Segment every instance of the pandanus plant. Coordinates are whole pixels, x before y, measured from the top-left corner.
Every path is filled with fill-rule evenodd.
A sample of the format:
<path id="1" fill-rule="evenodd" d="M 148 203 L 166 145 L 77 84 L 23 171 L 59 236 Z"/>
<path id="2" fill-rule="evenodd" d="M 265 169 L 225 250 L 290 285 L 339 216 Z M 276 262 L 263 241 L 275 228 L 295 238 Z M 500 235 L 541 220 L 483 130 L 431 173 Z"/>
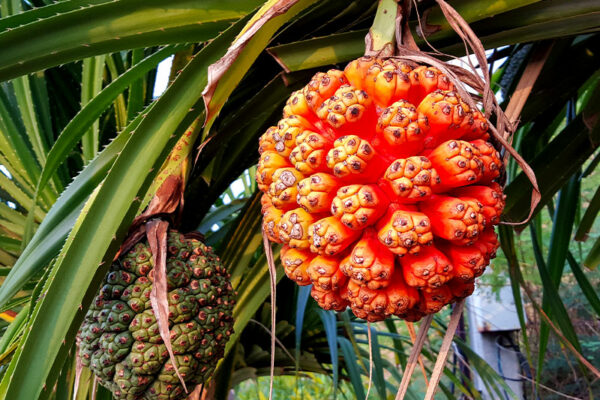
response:
<path id="1" fill-rule="evenodd" d="M 398 332 L 395 317 L 369 329 L 348 313 L 319 312 L 307 286 L 297 288 L 283 277 L 284 268 L 299 283 L 315 282 L 321 304 L 346 303 L 335 287 L 354 293 L 357 314 L 363 318 L 400 313 L 399 309 L 421 310 L 443 304 L 431 296 L 437 284 L 450 290 L 452 299 L 467 296 L 473 279 L 487 263 L 478 241 L 494 244 L 489 227 L 497 223 L 504 198 L 486 175 L 500 165 L 487 136 L 443 136 L 444 118 L 429 118 L 448 104 L 459 122 L 464 97 L 443 82 L 443 75 L 413 77 L 422 89 L 395 99 L 408 83 L 402 79 L 387 80 L 394 63 L 373 59 L 344 70 L 345 64 L 364 55 L 364 37 L 372 27 L 395 28 L 391 14 L 373 25 L 377 5 L 370 0 L 190 1 L 33 0 L 0 2 L 0 165 L 0 273 L 5 277 L 1 284 L 0 399 L 66 399 L 111 398 L 77 356 L 76 339 L 82 322 L 96 324 L 93 299 L 105 285 L 114 294 L 126 286 L 124 275 L 110 270 L 134 220 L 142 212 L 167 176 L 178 175 L 186 183 L 184 208 L 171 221 L 180 232 L 199 230 L 220 258 L 238 295 L 232 310 L 235 323 L 223 357 L 203 388 L 209 397 L 225 398 L 230 388 L 255 376 L 269 375 L 269 274 L 261 240 L 261 205 L 265 210 L 265 230 L 288 245 L 274 248 L 278 284 L 275 362 L 278 374 L 322 373 L 331 376 L 330 395 L 341 386 L 363 399 L 370 370 L 365 338 L 372 335 L 373 387 L 382 398 L 397 387 L 410 338 Z M 557 291 L 566 258 L 594 313 L 600 303 L 579 261 L 586 257 L 568 251 L 572 226 L 578 227 L 576 238 L 583 239 L 597 216 L 597 194 L 580 223 L 572 205 L 580 201 L 578 182 L 588 182 L 598 160 L 584 165 L 596 147 L 598 43 L 597 3 L 588 1 L 508 1 L 501 4 L 478 0 L 452 2 L 489 49 L 488 61 L 500 67 L 492 77 L 493 87 L 509 101 L 525 68 L 544 65 L 522 112 L 514 144 L 536 170 L 544 205 L 564 186 L 559 202 L 555 202 L 552 241 L 543 235 L 536 252 L 545 295 L 540 315 L 549 317 L 540 332 L 539 376 L 543 376 L 545 345 L 552 330 L 574 354 L 581 354 L 581 343 Z M 410 27 L 418 26 L 417 10 L 424 29 L 414 39 L 425 50 L 427 41 L 448 54 L 462 55 L 463 45 L 434 2 L 424 2 L 406 18 Z M 519 221 L 527 216 L 530 195 L 526 176 L 509 160 L 503 220 Z M 271 202 L 253 196 L 257 140 L 270 126 L 280 132 L 259 164 L 275 182 Z M 457 337 L 455 344 L 498 396 L 504 396 L 502 380 Z M 523 282 L 511 229 L 500 227 L 500 237 L 515 290 Z M 153 96 L 158 63 L 175 53 L 167 90 L 159 97 Z M 452 397 L 452 387 L 469 397 L 472 390 L 468 374 L 458 371 L 438 386 Z M 466 221 L 465 214 L 439 222 L 449 197 L 474 210 L 477 221 Z M 392 336 L 396 360 L 387 359 L 377 337 Z M 462 237 L 463 242 L 444 238 L 475 225 L 479 238 Z M 446 156 L 465 161 L 465 170 L 443 168 Z M 441 136 L 422 135 L 423 114 L 428 120 Z M 428 67 L 397 65 L 410 79 L 412 71 L 431 71 Z M 448 140 L 456 142 L 458 154 L 435 149 Z M 435 354 L 423 349 L 425 373 L 431 369 Z M 259 189 L 271 193 L 271 183 L 257 174 Z M 131 290 L 146 288 L 141 269 Z M 599 251 L 591 251 L 585 265 L 596 266 Z M 115 350 L 120 347 L 108 335 L 102 347 Z M 473 127 L 485 131 L 472 106 Z M 317 72 L 321 70 L 306 96 L 304 87 Z M 318 80 L 337 69 L 330 84 Z M 567 101 L 577 106 L 565 119 Z M 366 84 L 366 73 L 377 73 L 377 79 Z M 549 242 L 552 250 L 546 261 L 542 252 Z M 170 367 L 163 378 L 177 382 Z M 457 187 L 473 175 L 478 182 Z M 497 269 L 505 268 L 504 258 L 496 258 Z M 570 60 L 570 74 L 564 74 L 564 60 Z M 594 370 L 578 357 L 586 374 Z M 538 218 L 533 232 L 544 233 Z M 329 233 L 344 232 L 337 243 Z M 172 363 L 160 352 L 162 367 Z M 147 301 L 129 299 L 136 308 Z M 346 82 L 328 90 L 341 77 Z M 366 125 L 364 132 L 350 127 Z"/>

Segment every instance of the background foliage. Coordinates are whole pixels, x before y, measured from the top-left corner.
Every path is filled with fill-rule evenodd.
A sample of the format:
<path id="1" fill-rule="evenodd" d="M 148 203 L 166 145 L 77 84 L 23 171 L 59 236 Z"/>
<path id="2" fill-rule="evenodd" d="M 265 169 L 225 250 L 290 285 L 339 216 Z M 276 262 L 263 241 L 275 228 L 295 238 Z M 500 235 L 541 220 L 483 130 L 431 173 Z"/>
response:
<path id="1" fill-rule="evenodd" d="M 269 276 L 261 246 L 259 203 L 254 182 L 257 137 L 280 118 L 282 106 L 291 92 L 303 86 L 317 70 L 343 65 L 364 52 L 364 37 L 374 18 L 377 1 L 299 0 L 285 12 L 262 26 L 218 83 L 206 117 L 202 91 L 208 82 L 207 67 L 219 59 L 250 20 L 265 13 L 262 0 L 156 1 L 152 0 L 0 0 L 0 265 L 1 365 L 0 399 L 87 399 L 95 386 L 88 371 L 83 370 L 78 392 L 73 394 L 75 333 L 132 219 L 146 205 L 166 170 L 187 176 L 184 210 L 179 222 L 182 231 L 199 230 L 216 249 L 231 272 L 240 299 L 236 307 L 236 333 L 228 345 L 227 354 L 208 388 L 216 398 L 224 398 L 233 387 L 241 399 L 264 395 L 269 363 Z M 538 383 L 578 397 L 595 398 L 597 379 L 564 344 L 568 343 L 598 368 L 600 300 L 597 291 L 600 242 L 597 215 L 600 209 L 598 163 L 600 89 L 600 4 L 592 0 L 457 0 L 450 2 L 472 26 L 490 52 L 497 94 L 508 103 L 527 64 L 541 53 L 550 52 L 524 109 L 514 144 L 536 171 L 543 198 L 535 218 L 528 226 L 501 227 L 502 253 L 487 284 L 509 282 L 517 299 L 524 301 L 521 335 L 517 339 Z M 277 396 L 311 398 L 326 387 L 333 396 L 365 398 L 369 371 L 366 324 L 345 312 L 337 315 L 319 310 L 306 291 L 286 280 L 278 269 L 276 374 L 289 376 L 276 381 Z M 404 324 L 398 320 L 371 326 L 373 339 L 372 398 L 394 396 L 411 342 Z M 433 32 L 426 39 L 443 52 L 460 56 L 465 50 L 431 0 L 419 2 L 418 13 Z M 527 214 L 530 188 L 525 177 L 510 161 L 508 171 L 506 220 L 519 221 Z M 454 349 L 457 354 L 468 355 L 470 365 L 500 398 L 510 394 L 499 376 L 457 336 Z M 449 363 L 440 390 L 447 398 L 478 397 L 463 370 Z M 443 312 L 436 320 L 423 353 L 425 370 L 431 369 L 447 318 Z M 168 89 L 158 97 L 153 97 L 158 63 L 174 54 Z M 416 373 L 409 396 L 419 399 L 422 376 Z M 529 389 L 547 398 L 555 395 L 540 386 Z M 535 305 L 542 308 L 556 326 L 547 325 Z M 557 377 L 569 377 L 562 386 L 554 384 Z M 95 398 L 111 398 L 100 388 Z M 417 13 L 410 18 L 416 27 Z"/>

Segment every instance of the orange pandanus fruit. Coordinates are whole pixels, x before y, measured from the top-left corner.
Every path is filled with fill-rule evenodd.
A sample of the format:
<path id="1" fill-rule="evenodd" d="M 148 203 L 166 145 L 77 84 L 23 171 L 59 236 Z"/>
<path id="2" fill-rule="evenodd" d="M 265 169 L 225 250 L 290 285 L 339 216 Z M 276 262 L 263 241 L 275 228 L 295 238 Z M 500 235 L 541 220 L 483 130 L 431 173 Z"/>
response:
<path id="1" fill-rule="evenodd" d="M 462 99 L 450 79 L 436 68 L 416 65 L 393 58 L 362 57 L 351 62 L 345 69 L 317 73 L 305 87 L 291 94 L 285 106 L 282 119 L 264 133 L 259 142 L 260 157 L 256 177 L 262 196 L 263 230 L 269 241 L 283 244 L 280 256 L 286 275 L 300 286 L 312 285 L 311 295 L 323 309 L 340 311 L 350 307 L 356 316 L 373 322 L 392 316 L 415 321 L 471 294 L 477 278 L 495 256 L 498 242 L 494 228 L 500 221 L 505 199 L 499 180 L 503 166 L 499 153 L 490 142 L 489 123 L 481 112 Z"/>

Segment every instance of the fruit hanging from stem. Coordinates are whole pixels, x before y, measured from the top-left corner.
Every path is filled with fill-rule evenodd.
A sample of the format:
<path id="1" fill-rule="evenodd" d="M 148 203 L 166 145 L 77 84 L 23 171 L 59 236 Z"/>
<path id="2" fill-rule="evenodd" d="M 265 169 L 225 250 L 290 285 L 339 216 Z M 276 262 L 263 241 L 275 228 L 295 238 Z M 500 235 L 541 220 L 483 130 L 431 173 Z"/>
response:
<path id="1" fill-rule="evenodd" d="M 166 267 L 168 310 L 168 331 L 174 357 L 170 357 L 159 328 L 152 304 L 152 288 L 156 277 L 151 247 L 146 239 L 137 243 L 114 262 L 88 312 L 78 334 L 79 354 L 82 364 L 90 368 L 100 383 L 111 391 L 114 399 L 167 399 L 180 400 L 187 397 L 176 371 L 175 366 L 189 389 L 208 380 L 212 375 L 219 359 L 223 356 L 226 343 L 233 332 L 233 307 L 235 303 L 235 295 L 226 270 L 212 250 L 192 236 L 188 237 L 173 230 L 167 233 Z"/>
<path id="2" fill-rule="evenodd" d="M 345 69 L 317 73 L 304 88 L 292 93 L 284 108 L 283 119 L 274 127 L 269 128 L 260 139 L 257 181 L 266 198 L 262 201 L 263 228 L 268 240 L 284 244 L 281 259 L 287 276 L 300 285 L 313 284 L 311 295 L 323 309 L 340 311 L 349 306 L 356 316 L 371 321 L 378 321 L 394 315 L 412 322 L 472 293 L 475 281 L 495 255 L 498 244 L 494 228 L 500 221 L 505 199 L 498 181 L 503 166 L 499 154 L 490 142 L 489 123 L 481 112 L 468 105 L 449 78 L 435 67 L 415 64 L 398 58 L 383 59 L 365 56 L 349 63 Z"/>

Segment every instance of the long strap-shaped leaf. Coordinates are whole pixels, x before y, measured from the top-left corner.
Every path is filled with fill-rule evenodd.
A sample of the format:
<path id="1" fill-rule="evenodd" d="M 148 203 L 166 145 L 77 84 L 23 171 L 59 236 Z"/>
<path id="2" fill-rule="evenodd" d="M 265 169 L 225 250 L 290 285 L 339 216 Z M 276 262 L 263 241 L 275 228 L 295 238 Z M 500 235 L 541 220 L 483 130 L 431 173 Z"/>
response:
<path id="1" fill-rule="evenodd" d="M 238 338 L 249 321 L 270 294 L 270 275 L 266 257 L 264 252 L 253 265 L 252 263 L 249 270 L 248 263 L 239 262 L 235 264 L 229 263 L 224 264 L 231 270 L 231 266 L 236 266 L 240 269 L 246 269 L 245 278 L 241 281 L 239 277 L 235 282 L 232 281 L 233 286 L 238 293 L 238 297 L 233 310 L 234 324 L 234 332 L 227 343 L 225 350 L 224 357 L 227 357 L 230 351 L 235 348 Z M 248 246 L 246 250 L 254 255 L 257 250 L 263 246 L 263 242 L 260 222 L 261 216 L 259 212 L 253 213 L 246 212 L 246 217 L 258 223 L 255 224 L 248 220 L 248 225 L 252 226 L 252 230 L 246 230 L 246 236 L 253 238 L 258 238 L 258 241 L 250 240 L 253 247 Z M 278 262 L 276 276 L 277 282 L 285 276 L 282 266 Z M 279 249 L 277 249 L 272 252 L 275 261 L 279 256 Z M 215 372 L 217 374 L 222 363 L 219 363 Z M 258 200 L 258 206 L 260 210 L 260 203 Z"/>
<path id="2" fill-rule="evenodd" d="M 589 268 L 593 269 L 597 268 L 600 263 L 600 238 L 597 238 L 592 248 L 586 257 L 584 261 L 584 265 Z"/>
<path id="3" fill-rule="evenodd" d="M 25 129 L 25 133 L 31 144 L 38 162 L 42 167 L 45 163 L 48 149 L 51 144 L 52 130 L 49 114 L 49 108 L 46 91 L 41 79 L 33 76 L 22 76 L 12 80 L 12 87 L 14 92 L 14 96 L 20 113 L 20 118 Z M 19 1 L 2 0 L 1 4 L 3 17 L 11 15 L 22 13 L 23 9 L 22 3 Z M 62 182 L 58 179 L 52 179 L 57 192 L 61 192 L 64 188 Z M 26 234 L 33 228 L 33 217 L 30 221 L 25 230 Z"/>
<path id="4" fill-rule="evenodd" d="M 48 149 L 48 144 L 45 139 L 45 135 L 42 134 L 34 105 L 32 94 L 30 81 L 28 76 L 15 78 L 12 82 L 22 121 L 25 127 L 26 132 L 40 165 L 44 165 L 46 160 L 46 156 Z"/>
<path id="5" fill-rule="evenodd" d="M 566 308 L 563 303 L 558 292 L 571 240 L 571 235 L 575 221 L 575 214 L 580 195 L 580 184 L 578 176 L 573 176 L 564 188 L 559 193 L 557 205 L 553 218 L 552 232 L 550 241 L 547 262 L 544 261 L 535 229 L 531 224 L 532 243 L 539 273 L 542 281 L 543 293 L 542 308 L 546 314 L 554 319 L 565 336 L 580 353 L 582 349 Z M 537 380 L 540 380 L 545 362 L 545 356 L 550 330 L 549 326 L 542 321 L 539 334 L 539 350 L 537 376 Z"/>
<path id="6" fill-rule="evenodd" d="M 527 332 L 527 326 L 525 318 L 525 312 L 523 304 L 519 281 L 516 273 L 519 269 L 519 263 L 513 238 L 513 229 L 507 226 L 500 226 L 498 229 L 498 234 L 502 250 L 505 255 L 508 265 L 508 273 L 510 278 L 510 282 L 516 310 L 523 337 L 522 341 L 525 345 L 527 359 L 530 365 L 532 364 L 532 359 L 529 338 Z"/>
<path id="7" fill-rule="evenodd" d="M 131 132 L 142 120 L 141 115 L 108 146 L 79 174 L 71 184 L 61 195 L 44 219 L 32 239 L 24 250 L 8 276 L 0 287 L 0 306 L 4 305 L 13 295 L 17 293 L 28 280 L 55 257 L 64 243 L 86 201 L 96 186 L 101 182 L 130 137 Z"/>
<path id="8" fill-rule="evenodd" d="M 110 106 L 113 100 L 133 82 L 141 77 L 161 61 L 183 47 L 184 46 L 168 46 L 149 56 L 142 61 L 131 68 L 108 85 L 78 112 L 62 131 L 59 137 L 49 153 L 46 164 L 42 172 L 38 186 L 43 189 L 50 178 L 64 161 L 90 125 Z"/>
<path id="9" fill-rule="evenodd" d="M 335 313 L 331 311 L 326 311 L 319 308 L 318 313 L 324 327 L 328 345 L 332 367 L 333 381 L 333 397 L 335 400 L 338 387 L 338 377 L 339 373 L 338 368 L 339 361 L 338 354 L 337 330 Z"/>
<path id="10" fill-rule="evenodd" d="M 20 254 L 20 240 L 5 236 L 0 234 L 0 249 L 10 254 L 17 256 Z"/>
<path id="11" fill-rule="evenodd" d="M 285 23 L 301 11 L 313 4 L 317 0 L 269 0 L 264 4 L 231 45 L 226 53 L 220 60 L 209 67 L 209 80 L 202 94 L 204 99 L 207 112 L 206 125 L 207 132 L 229 96 L 260 53 L 265 49 L 275 32 Z"/>
<path id="12" fill-rule="evenodd" d="M 36 188 L 34 197 L 33 208 L 37 206 L 38 198 L 51 178 L 66 159 L 74 147 L 86 131 L 120 93 L 126 89 L 130 83 L 142 76 L 162 60 L 183 46 L 168 46 L 143 60 L 113 81 L 82 108 L 78 114 L 71 120 L 63 130 L 49 153 Z M 139 118 L 131 127 L 135 126 L 140 122 Z M 23 238 L 28 242 L 30 237 Z"/>
<path id="13" fill-rule="evenodd" d="M 528 6 L 521 2 L 523 6 L 513 10 L 508 2 L 496 3 L 499 8 L 488 6 L 478 18 L 468 10 L 478 7 L 481 1 L 470 1 L 452 2 L 467 22 L 471 23 L 483 17 L 487 18 L 472 25 L 474 29 L 487 49 L 518 43 L 563 37 L 587 29 L 598 30 L 598 16 L 600 12 L 600 5 L 595 0 L 582 0 L 566 2 L 560 0 L 540 1 Z M 270 47 L 269 52 L 286 72 L 319 67 L 349 61 L 364 54 L 364 37 L 369 31 L 365 29 L 302 40 Z M 453 31 L 446 23 L 439 33 L 426 39 L 433 45 L 444 45 L 438 49 L 452 55 L 464 55 L 464 44 L 457 38 L 443 39 L 452 35 Z M 439 14 L 438 8 L 434 8 L 422 21 L 426 25 L 431 22 L 434 26 L 440 19 L 430 20 L 428 16 L 434 13 Z M 424 45 L 423 39 L 416 37 L 417 43 Z M 454 44 L 448 45 L 450 39 Z"/>
<path id="14" fill-rule="evenodd" d="M 582 292 L 587 299 L 590 305 L 595 312 L 597 316 L 600 316 L 600 298 L 599 298 L 595 288 L 592 285 L 583 271 L 581 267 L 569 250 L 567 257 L 571 270 L 577 281 Z"/>
<path id="15" fill-rule="evenodd" d="M 175 0 L 167 2 L 160 0 L 118 0 L 105 3 L 95 4 L 69 12 L 47 17 L 37 21 L 0 33 L 0 48 L 2 48 L 2 60 L 0 64 L 0 80 L 4 80 L 42 69 L 91 56 L 120 50 L 166 44 L 186 42 L 201 42 L 213 38 L 217 32 L 222 31 L 232 22 L 245 15 L 261 3 L 257 0 L 205 0 L 201 2 L 194 0 Z M 37 40 L 30 40 L 33 36 Z"/>
<path id="16" fill-rule="evenodd" d="M 26 217 L 20 212 L 10 207 L 4 202 L 0 202 L 0 217 L 6 220 L 20 225 L 24 224 Z"/>
<path id="17" fill-rule="evenodd" d="M 7 176 L 0 172 L 0 187 L 5 193 L 9 195 L 20 205 L 24 208 L 28 210 L 32 207 L 32 200 L 31 195 L 26 193 L 12 180 L 7 177 Z M 42 220 L 45 214 L 41 209 L 38 209 L 35 216 L 38 221 Z"/>
<path id="18" fill-rule="evenodd" d="M 28 141 L 21 133 L 22 128 L 16 119 L 18 113 L 17 108 L 13 106 L 4 89 L 0 86 L 0 150 L 18 173 L 27 179 L 30 183 L 34 183 L 39 178 L 40 170 L 40 166 L 37 161 Z"/>
<path id="19" fill-rule="evenodd" d="M 597 147 L 600 140 L 600 124 L 589 128 L 584 121 L 584 112 L 588 111 L 590 118 L 600 116 L 600 91 L 597 90 L 594 99 L 588 103 L 586 109 L 561 131 L 535 158 L 530 164 L 535 171 L 542 194 L 542 199 L 536 211 L 540 209 L 542 205 L 546 204 L 574 173 L 576 173 Z M 507 202 L 503 214 L 505 218 L 512 220 L 519 220 L 525 217 L 527 213 L 528 193 L 523 190 L 527 184 L 527 177 L 521 173 L 506 187 Z"/>
<path id="20" fill-rule="evenodd" d="M 88 7 L 97 4 L 107 3 L 114 0 L 67 0 L 53 3 L 44 7 L 40 7 L 30 10 L 25 13 L 14 13 L 10 16 L 4 15 L 2 19 L 0 19 L 0 32 L 9 29 L 14 29 L 20 26 L 32 23 L 41 19 L 51 17 L 61 13 L 63 13 L 75 11 L 83 7 Z"/>
<path id="21" fill-rule="evenodd" d="M 412 342 L 414 346 L 414 344 L 416 340 L 416 333 L 414 329 L 414 323 L 412 322 L 405 321 L 408 332 Z M 427 385 L 429 384 L 429 380 L 426 373 L 425 368 L 425 366 L 423 362 L 423 358 L 419 354 L 418 361 L 418 362 L 422 372 L 425 384 Z"/>
<path id="22" fill-rule="evenodd" d="M 102 89 L 103 78 L 105 66 L 105 54 L 100 56 L 90 57 L 83 60 L 81 91 L 81 103 L 83 107 L 99 94 Z M 99 150 L 99 121 L 95 120 L 82 139 L 82 149 L 84 160 L 87 161 L 93 159 Z"/>
<path id="23" fill-rule="evenodd" d="M 275 358 L 276 326 L 276 301 L 277 273 L 272 250 L 269 240 L 263 230 L 262 234 L 263 238 L 263 243 L 269 271 L 270 283 L 271 331 L 270 329 L 271 342 L 270 355 L 271 353 L 270 362 L 270 371 L 269 394 L 269 400 L 271 400 L 273 395 L 273 384 L 274 376 Z"/>
<path id="24" fill-rule="evenodd" d="M 509 256 L 509 263 L 511 279 L 515 279 L 525 292 L 531 303 L 541 317 L 548 325 L 552 331 L 556 334 L 558 338 L 571 352 L 578 360 L 582 364 L 593 374 L 600 377 L 600 371 L 591 364 L 575 347 L 565 336 L 559 327 L 553 322 L 542 308 L 537 302 L 536 298 L 526 284 L 520 268 L 518 260 L 514 251 L 515 247 L 513 230 L 505 226 L 499 226 L 500 235 L 503 239 L 501 243 L 503 249 Z M 556 299 L 560 300 L 559 295 L 555 295 Z"/>
<path id="25" fill-rule="evenodd" d="M 131 121 L 139 111 L 143 108 L 144 102 L 144 79 L 139 79 L 133 82 L 129 87 L 127 105 L 127 121 Z M 134 49 L 131 53 L 131 65 L 133 66 L 141 62 L 144 58 L 144 49 Z M 188 46 L 188 49 L 193 49 L 193 46 L 191 47 Z"/>
<path id="26" fill-rule="evenodd" d="M 158 171 L 177 139 L 173 134 L 187 115 L 191 106 L 198 100 L 200 93 L 189 89 L 206 85 L 206 68 L 223 54 L 226 46 L 246 21 L 242 20 L 208 44 L 184 70 L 146 116 L 130 138 L 101 185 L 86 205 L 86 212 L 80 215 L 54 267 L 56 274 L 43 298 L 38 304 L 39 311 L 32 321 L 30 335 L 25 338 L 19 354 L 11 362 L 11 373 L 6 375 L 0 392 L 1 398 L 21 400 L 38 398 L 45 384 L 48 390 L 53 383 L 45 381 L 54 367 L 62 365 L 67 354 L 62 343 L 72 341 L 83 316 L 78 310 L 84 299 L 90 300 L 96 289 L 95 285 L 107 270 L 137 210 L 136 196 L 144 192 Z"/>
<path id="27" fill-rule="evenodd" d="M 30 182 L 26 180 L 24 176 L 22 175 L 16 170 L 13 167 L 6 156 L 4 156 L 0 151 L 0 164 L 4 167 L 6 171 L 8 171 L 12 179 L 21 187 L 30 192 L 34 192 L 34 189 Z M 2 146 L 1 148 L 5 149 Z"/>
<path id="28" fill-rule="evenodd" d="M 574 239 L 578 241 L 585 241 L 587 235 L 592 228 L 597 216 L 600 211 L 600 187 L 598 187 L 595 193 L 590 201 L 580 222 L 575 235 Z"/>
<path id="29" fill-rule="evenodd" d="M 129 84 L 143 75 L 182 46 L 168 46 L 149 56 L 141 62 L 128 70 L 112 82 L 98 94 L 75 115 L 63 130 L 49 153 L 35 192 L 33 207 L 37 206 L 38 197 L 45 191 L 48 182 L 61 165 L 67 158 L 72 149 L 85 133 L 86 129 L 109 107 L 111 103 Z M 29 217 L 24 241 L 28 242 L 32 226 Z M 132 124 L 137 125 L 139 121 Z"/>
<path id="30" fill-rule="evenodd" d="M 252 317 L 264 303 L 270 293 L 270 276 L 266 258 L 264 253 L 256 262 L 248 272 L 246 277 L 238 287 L 234 287 L 238 293 L 238 297 L 233 310 L 234 326 L 234 331 L 226 345 L 223 358 L 225 359 L 235 347 L 244 328 Z M 279 265 L 277 273 L 277 283 L 284 277 L 283 268 Z M 219 362 L 213 376 L 219 375 L 223 362 Z M 262 246 L 262 236 L 259 230 L 257 234 L 261 239 L 260 246 Z M 274 251 L 274 257 L 277 258 L 279 251 Z"/>
<path id="31" fill-rule="evenodd" d="M 349 339 L 342 336 L 338 336 L 337 339 L 344 361 L 345 366 L 348 372 L 349 378 L 354 390 L 354 393 L 357 399 L 366 399 L 359 367 L 357 361 L 357 356 Z"/>

